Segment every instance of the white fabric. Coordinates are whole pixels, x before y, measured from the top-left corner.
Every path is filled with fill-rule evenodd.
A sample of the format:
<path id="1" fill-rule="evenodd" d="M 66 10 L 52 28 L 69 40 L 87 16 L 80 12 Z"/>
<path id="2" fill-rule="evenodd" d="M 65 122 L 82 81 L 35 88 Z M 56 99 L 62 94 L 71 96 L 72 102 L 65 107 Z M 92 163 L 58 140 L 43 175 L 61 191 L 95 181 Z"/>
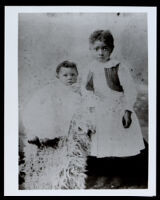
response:
<path id="1" fill-rule="evenodd" d="M 107 68 L 115 66 L 120 62 L 113 60 L 111 60 L 105 63 L 94 62 L 89 66 L 91 66 L 89 70 L 90 79 L 92 75 L 94 87 L 94 94 L 95 96 L 94 101 L 95 107 L 96 129 L 96 134 L 92 138 L 91 150 L 91 154 L 98 157 L 115 156 L 121 157 L 126 156 L 131 156 L 140 153 L 140 150 L 144 148 L 144 144 L 142 135 L 139 123 L 136 115 L 133 109 L 133 105 L 136 99 L 136 91 L 130 75 L 128 69 L 122 64 L 119 65 L 119 74 L 118 72 L 120 83 L 124 89 L 124 93 L 115 91 L 109 88 L 107 84 L 106 79 L 104 72 L 104 68 Z M 125 110 L 132 110 L 132 125 L 128 128 L 124 128 L 122 122 L 122 118 L 124 114 Z M 85 82 L 83 81 L 83 87 Z"/>
<path id="2" fill-rule="evenodd" d="M 55 82 L 56 83 L 52 84 L 46 86 L 35 93 L 26 106 L 24 110 L 23 117 L 23 122 L 27 138 L 31 138 L 35 136 L 37 136 L 40 138 L 48 138 L 53 139 L 51 138 L 62 136 L 67 136 L 70 124 L 70 123 L 74 113 L 77 112 L 78 107 L 81 105 L 81 99 L 80 95 L 76 92 L 74 92 L 75 88 L 66 86 L 61 83 Z"/>

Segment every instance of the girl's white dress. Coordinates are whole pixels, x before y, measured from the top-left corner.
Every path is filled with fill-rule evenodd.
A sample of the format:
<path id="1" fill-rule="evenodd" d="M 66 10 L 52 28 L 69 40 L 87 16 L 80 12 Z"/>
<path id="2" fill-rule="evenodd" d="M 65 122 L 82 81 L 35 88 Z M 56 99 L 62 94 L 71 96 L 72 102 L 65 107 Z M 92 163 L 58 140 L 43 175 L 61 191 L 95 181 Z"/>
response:
<path id="1" fill-rule="evenodd" d="M 88 90 L 93 90 L 94 98 L 94 103 L 92 97 L 92 102 L 95 108 L 96 132 L 92 137 L 91 150 L 91 155 L 99 157 L 111 157 L 109 156 L 117 157 L 121 157 L 132 156 L 140 153 L 140 150 L 144 149 L 144 144 L 140 126 L 139 122 L 135 113 L 133 109 L 133 106 L 136 100 L 136 91 L 135 86 L 133 82 L 128 67 L 115 60 L 109 60 L 108 62 L 102 63 L 95 61 L 90 65 L 90 67 L 87 79 L 86 86 Z M 129 110 L 132 112 L 131 116 L 132 122 L 129 128 L 123 128 L 122 120 L 125 110 Z"/>

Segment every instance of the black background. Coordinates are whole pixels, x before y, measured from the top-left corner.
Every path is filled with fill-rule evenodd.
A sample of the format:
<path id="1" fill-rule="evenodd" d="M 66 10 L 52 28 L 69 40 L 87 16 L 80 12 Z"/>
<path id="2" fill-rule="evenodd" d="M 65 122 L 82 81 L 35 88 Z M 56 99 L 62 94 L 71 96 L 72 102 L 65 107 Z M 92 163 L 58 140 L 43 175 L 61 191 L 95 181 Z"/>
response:
<path id="1" fill-rule="evenodd" d="M 159 25 L 160 27 L 159 20 L 160 17 L 159 12 L 159 7 L 158 0 L 105 0 L 101 0 L 89 2 L 88 0 L 83 1 L 81 0 L 77 0 L 74 2 L 67 0 L 59 1 L 61 0 L 43 0 L 45 1 L 39 0 L 2 0 L 0 5 L 0 20 L 1 18 L 0 26 L 0 30 L 1 38 L 0 36 L 1 57 L 0 62 L 1 60 L 1 67 L 0 67 L 2 78 L 0 79 L 1 83 L 1 88 L 2 94 L 4 94 L 4 58 L 5 54 L 4 52 L 5 44 L 4 46 L 5 34 L 5 25 L 4 27 L 5 19 L 5 6 L 142 6 L 157 7 L 157 66 L 159 66 L 159 46 L 160 42 L 158 36 L 160 35 L 159 30 Z M 119 197 L 122 199 L 138 199 L 138 198 L 142 200 L 145 199 L 160 199 L 160 194 L 159 190 L 160 186 L 159 182 L 160 166 L 158 161 L 160 156 L 159 151 L 159 143 L 160 139 L 159 132 L 159 125 L 158 127 L 159 122 L 158 118 L 159 114 L 159 106 L 158 83 L 159 67 L 157 67 L 157 113 L 155 113 L 157 117 L 157 193 L 155 197 Z M 3 130 L 4 124 L 4 120 L 1 120 L 2 126 L 1 124 L 2 130 L 0 139 L 1 143 L 1 156 L 0 173 L 1 171 L 0 178 L 2 184 L 0 188 L 0 195 L 4 197 L 4 172 L 5 168 L 4 163 L 4 128 Z M 5 114 L 4 112 L 4 95 L 1 97 L 2 101 L 0 108 L 1 108 L 1 113 L 4 113 L 3 118 Z M 69 199 L 73 198 L 80 199 L 88 199 L 89 197 L 85 197 L 81 196 L 83 197 L 66 197 Z M 27 199 L 31 198 L 30 196 L 26 197 L 22 197 L 18 196 L 20 197 L 13 197 L 16 199 Z M 56 197 L 46 197 L 48 198 L 52 198 L 56 199 L 63 198 L 67 198 L 65 197 L 58 197 L 54 196 Z M 119 198 L 117 197 L 97 197 L 98 199 L 101 198 L 109 198 L 113 199 L 114 198 Z M 41 197 L 33 197 L 38 199 Z M 148 122 L 152 124 L 152 121 Z"/>

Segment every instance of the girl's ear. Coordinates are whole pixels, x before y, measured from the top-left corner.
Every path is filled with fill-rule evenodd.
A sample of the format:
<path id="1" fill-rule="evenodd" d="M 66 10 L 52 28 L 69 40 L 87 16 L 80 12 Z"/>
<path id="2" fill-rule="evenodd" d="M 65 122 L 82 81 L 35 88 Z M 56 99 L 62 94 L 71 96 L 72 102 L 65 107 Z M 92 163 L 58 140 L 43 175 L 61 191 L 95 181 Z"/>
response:
<path id="1" fill-rule="evenodd" d="M 114 49 L 114 45 L 113 48 L 110 49 L 110 55 L 111 55 Z"/>
<path id="2" fill-rule="evenodd" d="M 60 79 L 59 78 L 59 75 L 57 74 L 56 73 L 56 78 Z"/>
<path id="3" fill-rule="evenodd" d="M 114 49 L 110 50 L 110 57 L 111 55 L 113 51 L 113 50 Z"/>

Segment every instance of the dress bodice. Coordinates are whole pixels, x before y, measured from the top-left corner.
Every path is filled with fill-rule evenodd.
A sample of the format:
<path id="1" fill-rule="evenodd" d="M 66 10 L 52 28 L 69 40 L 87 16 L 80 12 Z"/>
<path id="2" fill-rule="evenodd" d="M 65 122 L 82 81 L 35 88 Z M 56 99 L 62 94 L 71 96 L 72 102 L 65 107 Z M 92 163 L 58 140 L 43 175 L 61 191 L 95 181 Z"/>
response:
<path id="1" fill-rule="evenodd" d="M 103 86 L 103 84 L 105 88 L 107 83 L 107 87 L 108 87 L 112 90 L 119 92 L 123 92 L 123 88 L 120 82 L 118 74 L 119 68 L 120 63 L 119 63 L 116 61 L 110 61 L 106 63 L 100 63 L 94 62 L 90 70 L 90 72 L 88 78 L 88 82 L 86 86 L 86 89 L 89 90 L 95 90 L 97 86 L 95 85 L 100 85 L 101 83 L 101 87 L 100 88 L 104 87 Z M 98 81 L 95 80 L 98 79 Z M 105 83 L 104 81 L 105 79 Z"/>
<path id="2" fill-rule="evenodd" d="M 123 88 L 120 83 L 118 75 L 119 64 L 117 64 L 117 65 L 110 68 L 104 68 L 105 76 L 108 87 L 113 90 L 120 92 L 123 92 Z"/>
<path id="3" fill-rule="evenodd" d="M 123 88 L 120 82 L 119 77 L 118 70 L 119 72 L 119 63 L 115 62 L 114 63 L 112 62 L 100 63 L 94 62 L 91 67 L 90 70 L 88 79 L 88 83 L 85 87 L 89 90 L 93 90 L 96 97 L 98 101 L 95 101 L 98 103 L 99 100 L 105 103 L 106 106 L 105 107 L 109 109 L 116 108 L 120 106 L 120 102 L 123 98 L 124 94 L 123 92 Z M 122 106 L 122 101 L 121 104 Z"/>

